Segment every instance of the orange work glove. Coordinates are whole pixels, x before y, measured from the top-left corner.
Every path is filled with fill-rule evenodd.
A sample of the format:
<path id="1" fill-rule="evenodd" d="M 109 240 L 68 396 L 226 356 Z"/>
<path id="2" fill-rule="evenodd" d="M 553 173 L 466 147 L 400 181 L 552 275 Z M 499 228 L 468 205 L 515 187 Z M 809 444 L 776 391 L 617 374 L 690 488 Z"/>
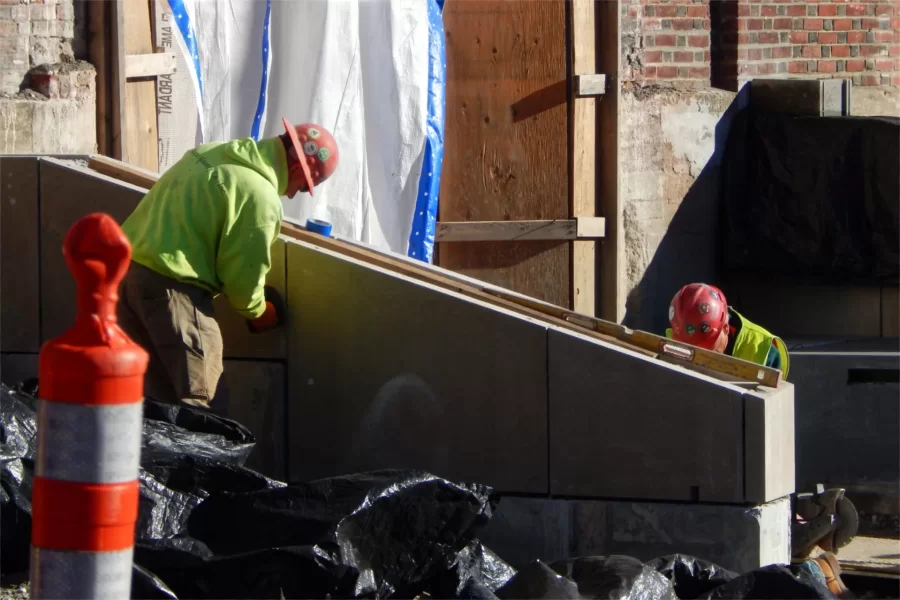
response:
<path id="1" fill-rule="evenodd" d="M 269 286 L 265 286 L 264 290 L 265 294 L 265 309 L 263 314 L 259 317 L 255 319 L 247 321 L 248 327 L 251 333 L 260 333 L 274 328 L 280 325 L 281 321 L 281 315 L 284 311 L 283 302 L 280 296 L 276 290 Z"/>

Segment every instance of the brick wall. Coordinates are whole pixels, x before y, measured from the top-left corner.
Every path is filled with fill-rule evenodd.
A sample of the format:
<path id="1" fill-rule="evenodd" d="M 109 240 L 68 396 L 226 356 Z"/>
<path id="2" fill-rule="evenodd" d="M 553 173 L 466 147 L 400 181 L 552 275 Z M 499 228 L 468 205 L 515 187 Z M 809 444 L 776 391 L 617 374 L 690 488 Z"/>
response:
<path id="1" fill-rule="evenodd" d="M 811 2 L 800 0 L 623 0 L 623 65 L 626 80 L 647 83 L 664 81 L 682 87 L 705 87 L 712 85 L 733 90 L 739 82 L 760 76 L 773 77 L 851 78 L 856 86 L 900 85 L 900 0 L 872 0 Z"/>
<path id="2" fill-rule="evenodd" d="M 69 62 L 73 60 L 74 16 L 73 0 L 0 0 L 0 93 L 11 94 L 18 92 L 27 71 L 32 67 L 47 63 Z"/>

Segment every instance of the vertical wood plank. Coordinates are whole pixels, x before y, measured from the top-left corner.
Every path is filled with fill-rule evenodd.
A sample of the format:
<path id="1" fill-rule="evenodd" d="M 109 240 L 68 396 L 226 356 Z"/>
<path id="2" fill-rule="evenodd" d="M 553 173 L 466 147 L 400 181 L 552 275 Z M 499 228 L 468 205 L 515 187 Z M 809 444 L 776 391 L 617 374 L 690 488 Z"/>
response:
<path id="1" fill-rule="evenodd" d="M 626 297 L 623 214 L 619 196 L 620 186 L 619 149 L 619 115 L 621 48 L 621 5 L 619 0 L 602 0 L 597 3 L 596 17 L 598 28 L 597 58 L 599 71 L 605 74 L 607 79 L 606 93 L 598 102 L 599 140 L 597 147 L 597 159 L 599 183 L 599 200 L 602 216 L 606 217 L 606 237 L 601 245 L 600 286 L 600 318 L 620 322 L 624 318 Z"/>
<path id="2" fill-rule="evenodd" d="M 108 2 L 91 2 L 87 5 L 89 22 L 89 57 L 96 70 L 96 118 L 98 153 L 102 155 L 109 155 L 111 151 L 110 136 L 110 101 L 109 94 L 110 74 L 109 49 L 111 37 L 108 33 Z"/>
<path id="3" fill-rule="evenodd" d="M 126 83 L 125 70 L 125 45 L 124 0 L 112 0 L 108 3 L 107 12 L 107 22 L 110 28 L 111 45 L 108 57 L 110 62 L 110 75 L 109 82 L 111 115 L 109 120 L 111 144 L 111 157 L 128 162 L 125 123 L 125 87 Z"/>
<path id="4" fill-rule="evenodd" d="M 449 0 L 445 6 L 444 19 L 447 44 L 447 97 L 445 146 L 439 219 L 449 221 L 474 221 L 552 219 L 569 218 L 566 99 L 526 116 L 514 116 L 513 106 L 533 95 L 554 98 L 552 91 L 563 86 L 566 79 L 565 40 L 565 0 Z M 566 307 L 570 296 L 570 242 L 487 242 L 440 245 L 440 266 Z"/>
<path id="5" fill-rule="evenodd" d="M 156 78 L 150 78 L 129 80 L 125 85 L 125 123 L 123 127 L 126 131 L 125 143 L 127 158 L 126 162 L 139 167 L 157 172 L 159 167 L 158 152 L 158 137 L 156 103 Z M 147 0 L 122 0 L 124 5 L 125 55 L 146 54 L 154 53 L 153 35 L 151 27 L 150 4 Z"/>
<path id="6" fill-rule="evenodd" d="M 597 212 L 596 165 L 597 154 L 596 117 L 596 98 L 576 98 L 570 93 L 572 109 L 571 127 L 572 177 L 571 189 L 572 203 L 571 217 L 595 216 Z M 571 0 L 570 11 L 570 31 L 571 75 L 593 74 L 597 72 L 596 55 L 596 23 L 595 18 L 596 0 Z M 572 245 L 572 291 L 573 311 L 596 316 L 596 259 L 597 243 L 593 241 L 574 241 Z"/>

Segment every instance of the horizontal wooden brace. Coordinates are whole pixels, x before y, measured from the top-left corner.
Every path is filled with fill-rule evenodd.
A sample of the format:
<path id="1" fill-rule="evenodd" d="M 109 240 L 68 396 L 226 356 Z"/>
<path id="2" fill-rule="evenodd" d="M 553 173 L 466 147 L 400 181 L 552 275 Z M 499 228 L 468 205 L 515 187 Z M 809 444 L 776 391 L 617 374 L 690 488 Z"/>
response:
<path id="1" fill-rule="evenodd" d="M 176 57 L 174 53 L 160 53 L 129 55 L 125 56 L 125 73 L 126 79 L 153 77 L 173 74 L 176 70 Z"/>
<path id="2" fill-rule="evenodd" d="M 576 97 L 593 97 L 603 95 L 606 89 L 606 76 L 603 74 L 583 74 L 574 76 L 574 93 Z"/>
<path id="3" fill-rule="evenodd" d="M 515 241 L 599 239 L 605 235 L 605 219 L 601 217 L 579 217 L 574 219 L 562 220 L 485 221 L 455 222 L 438 222 L 435 235 L 435 242 Z"/>

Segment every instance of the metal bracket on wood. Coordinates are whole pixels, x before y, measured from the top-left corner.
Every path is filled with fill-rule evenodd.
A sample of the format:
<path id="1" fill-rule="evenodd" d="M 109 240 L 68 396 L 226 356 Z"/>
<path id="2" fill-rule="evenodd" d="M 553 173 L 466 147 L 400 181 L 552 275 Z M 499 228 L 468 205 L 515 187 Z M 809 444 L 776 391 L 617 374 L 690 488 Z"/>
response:
<path id="1" fill-rule="evenodd" d="M 574 91 L 575 97 L 596 97 L 604 94 L 606 90 L 606 76 L 603 74 L 583 74 L 574 76 Z"/>
<path id="2" fill-rule="evenodd" d="M 125 74 L 127 79 L 154 77 L 173 74 L 176 70 L 176 57 L 174 53 L 167 53 L 139 54 L 125 56 Z"/>

